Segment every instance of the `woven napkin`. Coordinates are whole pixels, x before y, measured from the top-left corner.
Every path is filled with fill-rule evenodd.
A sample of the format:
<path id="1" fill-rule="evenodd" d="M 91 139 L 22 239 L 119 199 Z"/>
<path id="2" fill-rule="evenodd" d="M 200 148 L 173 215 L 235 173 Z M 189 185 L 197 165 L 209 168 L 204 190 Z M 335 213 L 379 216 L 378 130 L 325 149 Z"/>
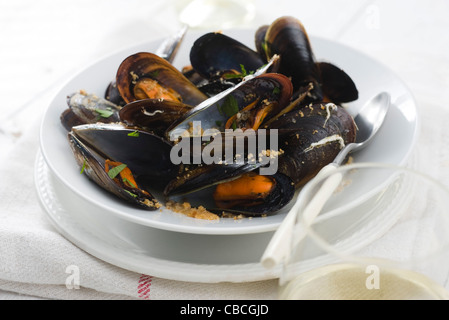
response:
<path id="1" fill-rule="evenodd" d="M 278 279 L 264 281 L 241 283 L 195 283 L 169 280 L 125 270 L 105 262 L 85 252 L 61 236 L 51 224 L 44 211 L 40 207 L 34 184 L 34 168 L 35 158 L 39 149 L 39 127 L 44 109 L 49 103 L 50 99 L 41 99 L 27 110 L 32 121 L 16 132 L 7 129 L 16 127 L 12 125 L 0 127 L 2 148 L 7 151 L 0 155 L 1 164 L 0 169 L 0 221 L 0 290 L 49 299 L 231 299 L 276 299 L 278 295 Z M 419 156 L 415 167 L 445 181 L 449 181 L 449 150 L 441 147 L 441 141 L 449 141 L 449 135 L 444 122 L 448 113 L 438 102 L 432 103 L 427 100 L 420 118 L 422 129 L 414 154 Z M 78 287 L 73 277 L 78 270 Z"/>
<path id="2" fill-rule="evenodd" d="M 169 280 L 129 271 L 102 261 L 80 249 L 58 233 L 40 206 L 34 183 L 34 164 L 39 148 L 39 128 L 43 112 L 50 99 L 41 99 L 26 111 L 34 120 L 23 126 L 22 131 L 9 134 L 5 125 L 2 129 L 1 142 L 7 152 L 1 154 L 0 185 L 0 290 L 44 298 L 57 299 L 228 299 L 275 299 L 277 295 L 277 280 L 273 280 L 245 283 L 195 283 Z"/>

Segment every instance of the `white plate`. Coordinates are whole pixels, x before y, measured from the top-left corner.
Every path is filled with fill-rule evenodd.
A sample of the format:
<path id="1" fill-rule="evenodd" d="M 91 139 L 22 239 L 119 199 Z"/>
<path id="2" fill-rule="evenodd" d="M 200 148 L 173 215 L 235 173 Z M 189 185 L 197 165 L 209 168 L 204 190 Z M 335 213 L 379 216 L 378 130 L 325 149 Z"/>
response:
<path id="1" fill-rule="evenodd" d="M 207 283 L 227 281 L 240 282 L 264 280 L 278 277 L 280 269 L 269 271 L 263 268 L 258 262 L 265 246 L 271 237 L 273 232 L 244 235 L 202 235 L 167 231 L 138 224 L 122 219 L 116 215 L 111 215 L 106 211 L 99 211 L 81 196 L 72 193 L 70 189 L 53 175 L 40 154 L 36 158 L 35 173 L 35 183 L 40 202 L 52 223 L 62 235 L 80 248 L 100 259 L 125 269 L 166 279 Z"/>
<path id="2" fill-rule="evenodd" d="M 131 54 L 141 51 L 154 51 L 163 40 L 144 43 L 124 50 L 98 61 L 76 75 L 65 84 L 49 106 L 44 117 L 41 128 L 41 149 L 46 162 L 55 176 L 76 195 L 88 201 L 93 207 L 110 212 L 110 217 L 114 216 L 135 223 L 155 228 L 186 233 L 226 235 L 269 232 L 276 229 L 285 217 L 288 207 L 276 215 L 262 218 L 245 218 L 237 222 L 230 219 L 222 219 L 218 221 L 207 221 L 189 218 L 165 209 L 160 212 L 149 212 L 134 208 L 110 195 L 81 175 L 70 150 L 65 131 L 59 121 L 60 114 L 66 107 L 66 96 L 81 89 L 102 96 L 109 82 L 115 77 L 116 71 L 122 60 Z M 355 114 L 365 101 L 381 91 L 386 91 L 391 94 L 392 106 L 383 126 L 369 147 L 353 155 L 354 161 L 382 162 L 400 165 L 405 162 L 416 140 L 418 124 L 416 105 L 410 92 L 400 79 L 382 64 L 353 49 L 325 39 L 310 37 L 317 60 L 327 60 L 343 68 L 353 79 L 359 89 L 360 97 L 357 101 L 347 105 L 349 112 Z M 201 34 L 197 32 L 187 33 L 174 65 L 179 68 L 189 64 L 188 58 L 191 45 Z M 252 47 L 254 34 L 249 30 L 225 31 L 229 35 Z M 361 184 L 358 190 L 363 191 L 363 181 L 357 181 Z"/>
<path id="3" fill-rule="evenodd" d="M 35 181 L 38 197 L 43 208 L 52 223 L 63 236 L 80 248 L 99 259 L 128 270 L 161 278 L 172 280 L 206 283 L 231 282 L 248 282 L 275 279 L 281 275 L 281 266 L 268 271 L 260 263 L 260 259 L 274 232 L 269 232 L 234 235 L 208 235 L 173 232 L 134 223 L 111 214 L 106 210 L 100 210 L 82 196 L 73 193 L 70 188 L 55 177 L 39 152 L 35 166 Z M 331 233 L 343 239 L 336 248 L 340 250 L 356 250 L 362 248 L 381 236 L 401 215 L 400 207 L 410 193 L 407 188 L 407 184 L 402 184 L 401 191 L 385 192 L 381 202 L 375 199 L 345 212 L 345 217 L 354 222 L 351 226 L 346 221 L 329 219 L 320 221 L 322 227 L 327 227 Z M 319 267 L 332 261 L 331 255 L 325 254 L 308 241 L 304 243 L 304 260 L 295 267 L 294 272 L 303 272 Z M 389 208 L 386 210 L 376 210 L 376 205 Z"/>

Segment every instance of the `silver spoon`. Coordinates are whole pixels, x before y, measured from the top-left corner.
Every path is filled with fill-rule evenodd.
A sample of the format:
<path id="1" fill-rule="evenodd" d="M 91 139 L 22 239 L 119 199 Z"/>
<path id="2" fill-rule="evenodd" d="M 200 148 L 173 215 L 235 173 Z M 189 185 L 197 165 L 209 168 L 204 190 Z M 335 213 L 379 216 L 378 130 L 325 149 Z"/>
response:
<path id="1" fill-rule="evenodd" d="M 377 95 L 365 104 L 358 114 L 354 119 L 358 128 L 356 142 L 347 145 L 341 150 L 332 163 L 329 164 L 322 168 L 316 176 L 317 177 L 337 169 L 343 162 L 349 152 L 358 150 L 364 147 L 370 142 L 384 122 L 385 117 L 390 105 L 390 95 L 384 92 Z M 286 216 L 283 221 L 274 234 L 267 247 L 261 259 L 262 265 L 266 268 L 272 268 L 277 265 L 284 259 L 288 258 L 292 236 L 294 236 L 294 243 L 301 241 L 306 235 L 305 231 L 292 233 L 297 220 L 299 203 L 299 195 L 297 200 Z M 302 213 L 302 217 L 305 222 L 311 224 L 321 210 L 325 202 L 339 184 L 341 180 L 341 174 L 336 174 L 329 177 Z"/>

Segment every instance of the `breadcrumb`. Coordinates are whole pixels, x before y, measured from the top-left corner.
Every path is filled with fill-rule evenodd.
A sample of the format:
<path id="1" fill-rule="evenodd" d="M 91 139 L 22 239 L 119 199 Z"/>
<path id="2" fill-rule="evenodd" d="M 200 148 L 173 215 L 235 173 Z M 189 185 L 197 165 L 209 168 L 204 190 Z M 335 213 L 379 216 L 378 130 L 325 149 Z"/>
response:
<path id="1" fill-rule="evenodd" d="M 197 207 L 199 208 L 194 208 L 189 204 L 191 203 L 185 202 L 181 203 L 170 200 L 166 204 L 167 209 L 171 210 L 175 212 L 180 213 L 192 218 L 208 220 L 218 220 L 219 216 L 218 215 L 208 211 L 207 209 L 202 206 Z"/>

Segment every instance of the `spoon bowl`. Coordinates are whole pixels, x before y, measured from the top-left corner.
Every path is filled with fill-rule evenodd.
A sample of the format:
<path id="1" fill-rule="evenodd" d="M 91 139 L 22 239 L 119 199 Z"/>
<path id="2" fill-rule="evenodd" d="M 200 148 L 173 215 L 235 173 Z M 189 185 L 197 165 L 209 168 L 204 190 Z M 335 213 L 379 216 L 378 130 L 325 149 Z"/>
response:
<path id="1" fill-rule="evenodd" d="M 360 111 L 355 117 L 354 119 L 358 129 L 357 133 L 356 142 L 346 145 L 335 158 L 333 162 L 335 164 L 342 164 L 349 152 L 363 148 L 376 134 L 382 125 L 390 105 L 390 94 L 383 92 L 377 95 L 364 105 Z"/>

